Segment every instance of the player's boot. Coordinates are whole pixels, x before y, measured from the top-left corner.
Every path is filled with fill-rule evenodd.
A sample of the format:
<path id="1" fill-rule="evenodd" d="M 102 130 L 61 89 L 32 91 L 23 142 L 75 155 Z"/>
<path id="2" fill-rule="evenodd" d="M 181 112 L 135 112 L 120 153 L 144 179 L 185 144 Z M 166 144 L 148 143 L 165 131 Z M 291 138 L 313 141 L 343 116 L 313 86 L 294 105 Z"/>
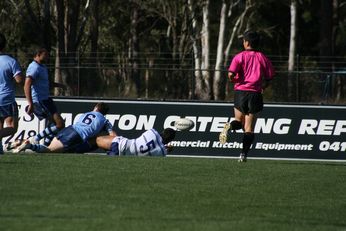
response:
<path id="1" fill-rule="evenodd" d="M 247 157 L 246 154 L 242 153 L 241 153 L 239 157 L 238 163 L 239 162 L 246 162 L 247 161 Z"/>
<path id="2" fill-rule="evenodd" d="M 30 148 L 31 146 L 31 144 L 29 140 L 25 140 L 22 144 L 15 149 L 14 148 L 13 153 L 18 153 L 22 151 L 26 151 L 25 150 Z"/>
<path id="3" fill-rule="evenodd" d="M 230 123 L 225 123 L 223 130 L 219 135 L 219 141 L 221 144 L 225 144 L 227 142 L 228 138 L 228 132 L 231 127 Z"/>

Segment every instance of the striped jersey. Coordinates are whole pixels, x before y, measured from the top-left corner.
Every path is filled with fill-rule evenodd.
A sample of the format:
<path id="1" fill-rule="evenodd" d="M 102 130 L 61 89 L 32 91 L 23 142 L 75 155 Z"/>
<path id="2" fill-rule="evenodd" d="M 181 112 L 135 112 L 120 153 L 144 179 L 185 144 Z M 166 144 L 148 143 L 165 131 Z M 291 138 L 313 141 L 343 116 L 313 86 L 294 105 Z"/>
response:
<path id="1" fill-rule="evenodd" d="M 119 138 L 119 137 L 114 138 L 113 141 L 118 142 L 119 142 L 119 155 L 125 155 L 148 156 L 166 156 L 167 152 L 167 151 L 160 135 L 155 129 L 150 129 L 145 132 L 139 137 L 135 139 L 128 139 L 124 137 Z"/>

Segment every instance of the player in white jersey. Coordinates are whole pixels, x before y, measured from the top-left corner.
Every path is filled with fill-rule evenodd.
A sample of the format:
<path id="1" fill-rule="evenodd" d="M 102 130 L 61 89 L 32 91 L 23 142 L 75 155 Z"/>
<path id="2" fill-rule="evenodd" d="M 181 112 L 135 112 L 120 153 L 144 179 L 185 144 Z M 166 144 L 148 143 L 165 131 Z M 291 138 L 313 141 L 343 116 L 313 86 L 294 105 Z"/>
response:
<path id="1" fill-rule="evenodd" d="M 155 129 L 151 129 L 144 132 L 142 135 L 135 139 L 129 139 L 125 137 L 119 136 L 114 137 L 110 136 L 100 136 L 96 138 L 96 142 L 98 147 L 103 149 L 108 150 L 108 155 L 131 156 L 166 156 L 167 152 L 169 152 L 170 147 L 167 146 L 168 143 L 172 141 L 175 137 L 176 131 L 170 128 L 165 128 L 162 133 L 158 133 Z"/>
<path id="2" fill-rule="evenodd" d="M 91 112 L 84 113 L 75 124 L 69 126 L 60 131 L 48 147 L 44 145 L 38 144 L 31 144 L 28 139 L 13 152 L 18 152 L 22 151 L 26 149 L 30 149 L 36 152 L 68 152 L 73 149 L 77 146 L 87 141 L 91 138 L 96 136 L 105 129 L 111 137 L 116 135 L 112 128 L 112 124 L 106 119 L 104 115 L 108 112 L 109 109 L 107 105 L 103 103 L 98 103 Z"/>

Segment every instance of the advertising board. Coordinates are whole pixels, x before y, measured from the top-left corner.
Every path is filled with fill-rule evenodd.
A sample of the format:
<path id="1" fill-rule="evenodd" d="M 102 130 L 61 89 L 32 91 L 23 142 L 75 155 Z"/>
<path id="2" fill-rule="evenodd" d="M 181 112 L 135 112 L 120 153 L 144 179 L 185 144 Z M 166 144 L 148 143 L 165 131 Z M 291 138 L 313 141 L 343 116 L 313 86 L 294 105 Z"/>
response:
<path id="1" fill-rule="evenodd" d="M 238 131 L 231 134 L 229 142 L 223 145 L 219 143 L 218 136 L 225 122 L 233 121 L 233 103 L 180 102 L 127 100 L 103 100 L 110 104 L 110 111 L 107 117 L 114 126 L 115 131 L 120 135 L 130 138 L 135 138 L 147 129 L 154 128 L 160 131 L 167 127 L 173 127 L 174 122 L 177 118 L 184 117 L 189 118 L 195 122 L 195 126 L 189 131 L 177 132 L 176 139 L 170 144 L 174 146 L 173 155 L 222 156 L 239 156 L 242 146 L 242 131 Z M 265 104 L 265 108 L 257 120 L 255 126 L 255 140 L 249 155 L 253 157 L 282 158 L 301 158 L 346 160 L 346 106 L 289 105 L 275 104 Z M 44 128 L 44 122 L 30 116 L 25 113 L 26 100 L 22 98 L 18 100 L 20 118 L 18 131 L 14 136 L 2 139 L 4 143 L 16 139 L 28 138 Z M 79 114 L 92 110 L 93 106 L 98 100 L 54 99 L 67 125 L 71 125 Z"/>

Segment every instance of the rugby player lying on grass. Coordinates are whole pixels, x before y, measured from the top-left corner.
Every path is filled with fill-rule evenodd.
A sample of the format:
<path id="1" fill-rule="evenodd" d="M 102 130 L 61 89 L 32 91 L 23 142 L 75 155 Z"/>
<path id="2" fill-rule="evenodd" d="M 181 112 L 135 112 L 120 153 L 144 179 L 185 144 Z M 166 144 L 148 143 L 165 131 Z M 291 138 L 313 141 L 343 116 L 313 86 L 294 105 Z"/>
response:
<path id="1" fill-rule="evenodd" d="M 113 130 L 112 125 L 105 117 L 109 109 L 108 105 L 102 102 L 96 104 L 93 110 L 82 115 L 75 124 L 69 126 L 58 132 L 57 136 L 54 138 L 48 147 L 44 145 L 38 144 L 31 144 L 28 139 L 19 146 L 12 152 L 17 153 L 29 149 L 38 152 L 42 153 L 51 152 L 70 152 L 80 145 L 86 142 L 91 138 L 96 136 L 105 129 L 110 136 L 116 136 L 116 134 Z"/>
<path id="2" fill-rule="evenodd" d="M 172 150 L 172 147 L 167 145 L 175 138 L 176 131 L 170 128 L 166 128 L 160 133 L 154 129 L 150 129 L 141 134 L 142 135 L 134 139 L 129 139 L 125 137 L 121 136 L 100 136 L 96 137 L 96 143 L 98 147 L 107 150 L 107 154 L 113 156 L 166 156 L 166 154 Z"/>

